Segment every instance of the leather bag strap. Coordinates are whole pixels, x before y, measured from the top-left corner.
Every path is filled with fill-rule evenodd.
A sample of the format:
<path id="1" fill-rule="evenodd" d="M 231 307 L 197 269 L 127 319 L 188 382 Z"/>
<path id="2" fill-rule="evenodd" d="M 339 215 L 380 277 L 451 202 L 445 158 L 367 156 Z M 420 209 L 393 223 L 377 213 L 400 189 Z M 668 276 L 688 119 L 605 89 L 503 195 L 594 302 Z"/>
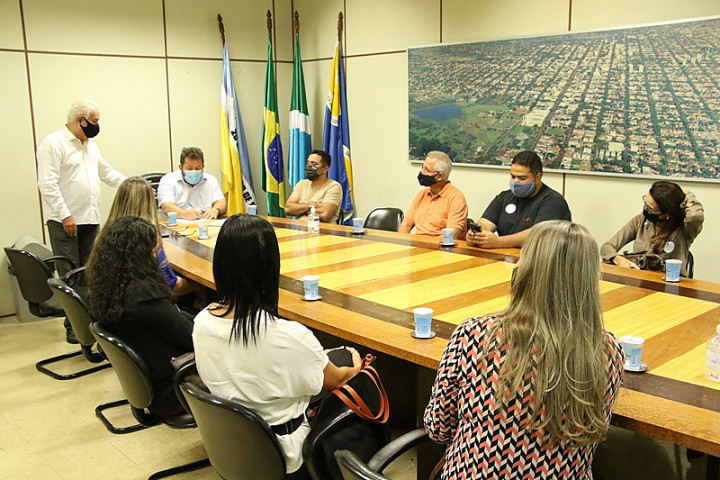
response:
<path id="1" fill-rule="evenodd" d="M 371 381 L 377 390 L 379 398 L 379 407 L 377 413 L 373 413 L 371 410 L 353 387 L 347 384 L 330 392 L 335 395 L 352 411 L 361 418 L 378 423 L 385 423 L 389 417 L 389 401 L 383 385 L 378 373 L 375 368 L 369 365 L 375 359 L 368 356 L 363 361 L 363 367 L 357 375 L 366 375 Z"/>

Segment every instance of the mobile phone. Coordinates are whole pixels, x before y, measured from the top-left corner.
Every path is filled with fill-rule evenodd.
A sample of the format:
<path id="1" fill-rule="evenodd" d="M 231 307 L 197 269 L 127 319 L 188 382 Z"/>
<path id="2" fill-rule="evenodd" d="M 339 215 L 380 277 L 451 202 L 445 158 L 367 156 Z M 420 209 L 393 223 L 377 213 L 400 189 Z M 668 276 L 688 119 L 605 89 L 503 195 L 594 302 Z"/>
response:
<path id="1" fill-rule="evenodd" d="M 474 222 L 475 221 L 470 221 L 469 224 L 469 230 L 475 233 L 479 233 L 482 231 L 482 227 L 481 225 Z"/>

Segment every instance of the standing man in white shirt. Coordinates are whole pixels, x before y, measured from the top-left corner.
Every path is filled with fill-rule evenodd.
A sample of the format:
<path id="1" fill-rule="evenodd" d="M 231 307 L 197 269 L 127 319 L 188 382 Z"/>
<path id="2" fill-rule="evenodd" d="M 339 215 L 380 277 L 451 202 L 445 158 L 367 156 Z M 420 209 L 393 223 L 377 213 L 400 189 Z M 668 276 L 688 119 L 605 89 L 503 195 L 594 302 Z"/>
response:
<path id="1" fill-rule="evenodd" d="M 178 218 L 193 220 L 202 218 L 213 219 L 223 215 L 227 210 L 227 202 L 216 178 L 212 175 L 204 172 L 204 156 L 202 150 L 196 147 L 186 147 L 181 151 L 179 168 L 177 171 L 166 174 L 162 177 L 158 187 L 158 203 L 165 213 L 177 212 Z"/>
<path id="2" fill-rule="evenodd" d="M 37 149 L 38 173 L 38 183 L 42 199 L 44 215 L 54 255 L 68 256 L 78 267 L 84 265 L 88 259 L 100 225 L 100 181 L 114 187 L 118 187 L 126 177 L 111 167 L 103 158 L 98 147 L 92 139 L 100 132 L 99 122 L 100 116 L 98 106 L 90 100 L 79 100 L 72 104 L 68 113 L 66 127 L 47 136 Z M 58 272 L 63 276 L 70 268 L 59 261 Z M 68 332 L 68 342 L 75 338 L 66 318 L 66 328 Z"/>

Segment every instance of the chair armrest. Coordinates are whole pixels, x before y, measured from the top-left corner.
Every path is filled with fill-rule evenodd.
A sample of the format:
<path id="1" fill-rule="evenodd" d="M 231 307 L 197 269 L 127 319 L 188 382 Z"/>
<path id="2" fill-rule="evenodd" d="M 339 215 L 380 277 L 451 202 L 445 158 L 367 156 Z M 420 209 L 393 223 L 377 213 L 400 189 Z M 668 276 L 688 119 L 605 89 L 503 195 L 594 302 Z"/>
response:
<path id="1" fill-rule="evenodd" d="M 387 477 L 381 475 L 371 469 L 353 452 L 349 450 L 338 450 L 333 453 L 341 470 L 344 468 L 348 469 L 354 477 L 363 479 L 364 480 L 387 480 Z"/>
<path id="2" fill-rule="evenodd" d="M 368 463 L 368 467 L 372 470 L 377 472 L 381 472 L 394 460 L 415 446 L 426 441 L 430 440 L 428 435 L 424 428 L 418 428 L 403 435 L 394 440 L 374 454 Z"/>
<path id="3" fill-rule="evenodd" d="M 75 268 L 67 273 L 62 277 L 62 281 L 71 288 L 75 288 L 75 287 L 84 283 L 84 273 L 86 266 Z"/>
<path id="4" fill-rule="evenodd" d="M 72 270 L 76 268 L 75 263 L 69 258 L 65 256 L 53 255 L 42 259 L 43 262 L 47 264 L 52 265 L 52 267 L 56 269 L 56 263 L 59 261 L 65 262 L 69 265 L 69 269 Z"/>
<path id="5" fill-rule="evenodd" d="M 325 417 L 321 419 L 315 418 L 310 420 L 311 430 L 303 442 L 302 453 L 303 460 L 312 478 L 318 478 L 321 476 L 319 471 L 323 471 L 328 468 L 324 461 L 321 451 L 321 445 L 324 441 L 335 433 L 344 428 L 350 422 L 354 420 L 355 415 L 347 406 L 343 405 L 336 414 Z M 328 398 L 329 401 L 338 400 L 334 398 Z"/>
<path id="6" fill-rule="evenodd" d="M 188 403 L 180 388 L 181 383 L 186 381 L 192 383 L 201 389 L 209 393 L 209 391 L 198 375 L 194 352 L 189 352 L 171 360 L 172 365 L 175 370 L 173 377 L 173 385 L 174 391 L 185 411 L 192 414 Z M 197 376 L 197 379 L 192 378 Z"/>

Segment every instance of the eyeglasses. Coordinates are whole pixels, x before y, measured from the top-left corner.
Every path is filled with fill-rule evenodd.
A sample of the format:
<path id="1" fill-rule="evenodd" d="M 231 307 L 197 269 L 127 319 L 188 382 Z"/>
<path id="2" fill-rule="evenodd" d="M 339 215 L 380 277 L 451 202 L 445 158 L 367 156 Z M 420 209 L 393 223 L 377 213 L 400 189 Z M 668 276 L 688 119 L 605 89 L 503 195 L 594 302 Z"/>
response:
<path id="1" fill-rule="evenodd" d="M 431 171 L 427 170 L 424 166 L 421 168 L 421 172 L 426 175 L 434 175 L 442 172 L 438 171 Z"/>
<path id="2" fill-rule="evenodd" d="M 644 204 L 644 210 L 651 214 L 658 215 L 662 214 L 663 213 L 661 210 L 657 209 L 653 209 L 647 204 L 646 199 L 647 195 L 642 195 L 642 200 Z"/>

